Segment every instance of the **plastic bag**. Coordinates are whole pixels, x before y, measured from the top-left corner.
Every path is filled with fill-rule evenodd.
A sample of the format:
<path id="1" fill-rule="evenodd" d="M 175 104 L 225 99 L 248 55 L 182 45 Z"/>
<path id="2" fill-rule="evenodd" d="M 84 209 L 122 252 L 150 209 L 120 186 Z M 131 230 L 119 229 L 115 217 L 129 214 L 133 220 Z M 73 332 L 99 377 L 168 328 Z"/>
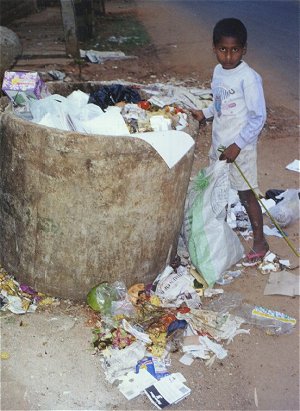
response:
<path id="1" fill-rule="evenodd" d="M 126 287 L 124 283 L 125 282 L 117 281 L 111 284 L 105 282 L 100 284 L 91 289 L 87 297 L 87 302 L 90 306 L 90 307 L 96 311 L 100 311 L 102 315 L 107 316 L 112 315 L 112 304 L 116 301 L 125 300 L 127 294 Z"/>
<path id="2" fill-rule="evenodd" d="M 272 216 L 277 222 L 280 226 L 285 227 L 290 224 L 299 219 L 300 211 L 299 190 L 295 189 L 287 189 L 287 190 L 275 197 L 278 199 L 283 199 L 274 206 L 268 210 Z"/>
<path id="3" fill-rule="evenodd" d="M 113 84 L 111 85 L 106 85 L 102 86 L 96 91 L 90 94 L 89 103 L 93 103 L 99 106 L 104 110 L 109 106 L 113 106 L 117 103 L 123 101 L 127 103 L 137 103 L 142 100 L 138 92 L 134 89 L 130 87 L 124 86 L 120 84 Z"/>
<path id="4" fill-rule="evenodd" d="M 191 260 L 193 264 L 202 275 L 211 288 L 221 274 L 242 258 L 243 254 L 243 247 L 238 237 L 229 226 L 225 220 L 226 212 L 225 208 L 228 202 L 229 184 L 229 175 L 228 164 L 224 161 L 217 161 L 217 162 L 200 171 L 194 182 L 193 190 L 190 194 L 194 200 L 188 211 L 188 215 L 185 219 L 185 235 L 188 239 L 188 248 Z"/>
<path id="5" fill-rule="evenodd" d="M 270 309 L 265 307 L 257 306 L 253 306 L 249 304 L 243 304 L 235 310 L 235 314 L 242 318 L 248 323 L 260 328 L 266 329 L 267 334 L 271 335 L 275 335 L 288 334 L 292 332 L 296 324 L 296 319 L 291 317 L 286 314 L 276 311 Z"/>

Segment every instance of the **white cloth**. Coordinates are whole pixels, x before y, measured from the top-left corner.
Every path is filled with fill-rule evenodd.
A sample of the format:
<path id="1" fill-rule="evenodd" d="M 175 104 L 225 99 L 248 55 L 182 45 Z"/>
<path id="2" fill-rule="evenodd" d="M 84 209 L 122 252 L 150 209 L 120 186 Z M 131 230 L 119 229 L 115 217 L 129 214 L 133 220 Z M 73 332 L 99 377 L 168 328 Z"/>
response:
<path id="1" fill-rule="evenodd" d="M 255 147 L 253 150 L 245 149 L 241 150 L 235 161 L 245 176 L 252 188 L 259 194 L 257 175 L 257 151 Z M 236 165 L 231 163 L 229 166 L 229 171 L 230 187 L 235 190 L 242 191 L 249 190 L 249 186 L 245 180 L 242 176 Z M 218 161 L 220 153 L 213 150 L 213 147 L 211 147 L 209 154 L 210 163 Z"/>
<path id="2" fill-rule="evenodd" d="M 266 109 L 261 77 L 243 61 L 236 68 L 228 70 L 223 69 L 220 64 L 216 65 L 213 75 L 212 84 L 213 102 L 208 108 L 203 109 L 203 113 L 206 118 L 214 117 L 213 124 L 212 139 L 212 143 L 215 150 L 221 145 L 226 147 L 235 142 L 242 149 L 253 149 L 256 145 L 259 134 L 266 120 Z"/>

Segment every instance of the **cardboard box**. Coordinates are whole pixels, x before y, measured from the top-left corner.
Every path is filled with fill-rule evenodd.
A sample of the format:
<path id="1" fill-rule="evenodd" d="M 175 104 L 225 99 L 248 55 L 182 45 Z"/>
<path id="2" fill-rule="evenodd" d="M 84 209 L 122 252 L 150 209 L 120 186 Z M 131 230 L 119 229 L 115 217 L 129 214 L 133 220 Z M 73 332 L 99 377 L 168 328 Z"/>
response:
<path id="1" fill-rule="evenodd" d="M 10 71 L 5 71 L 3 80 L 2 89 L 12 101 L 15 106 L 23 107 L 25 110 L 29 110 L 29 104 L 30 100 L 35 99 L 41 99 L 50 95 L 50 94 L 46 85 L 40 77 L 38 72 L 27 72 L 23 71 L 18 72 Z"/>

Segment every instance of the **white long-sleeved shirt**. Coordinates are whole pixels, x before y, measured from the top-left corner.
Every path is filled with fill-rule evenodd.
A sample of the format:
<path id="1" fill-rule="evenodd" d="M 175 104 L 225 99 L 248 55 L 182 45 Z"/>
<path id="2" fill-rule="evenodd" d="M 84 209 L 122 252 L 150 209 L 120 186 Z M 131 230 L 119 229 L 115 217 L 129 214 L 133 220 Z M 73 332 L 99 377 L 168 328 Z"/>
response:
<path id="1" fill-rule="evenodd" d="M 212 143 L 215 150 L 221 145 L 226 147 L 235 142 L 240 149 L 251 149 L 256 145 L 257 140 L 266 120 L 266 109 L 261 77 L 243 61 L 235 68 L 230 70 L 226 70 L 219 64 L 215 67 L 212 82 L 213 102 L 208 108 L 203 109 L 203 113 L 206 118 L 214 117 L 212 135 Z"/>

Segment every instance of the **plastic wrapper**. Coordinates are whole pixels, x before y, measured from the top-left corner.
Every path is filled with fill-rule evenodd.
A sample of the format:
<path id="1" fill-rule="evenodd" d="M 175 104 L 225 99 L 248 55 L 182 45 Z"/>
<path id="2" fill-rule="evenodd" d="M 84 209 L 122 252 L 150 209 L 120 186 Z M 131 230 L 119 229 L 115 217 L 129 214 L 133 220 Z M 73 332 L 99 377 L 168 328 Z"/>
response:
<path id="1" fill-rule="evenodd" d="M 89 103 L 93 103 L 105 110 L 108 106 L 112 106 L 119 102 L 124 101 L 127 103 L 136 103 L 142 100 L 138 91 L 130 87 L 124 86 L 120 84 L 113 84 L 111 85 L 105 85 L 101 86 L 98 90 L 90 94 Z"/>
<path id="2" fill-rule="evenodd" d="M 237 292 L 227 292 L 223 294 L 222 294 L 217 298 L 212 300 L 208 305 L 205 305 L 205 309 L 210 310 L 216 312 L 220 314 L 224 314 L 229 312 L 232 313 L 236 308 L 241 306 L 243 298 L 241 294 Z"/>
<path id="3" fill-rule="evenodd" d="M 89 292 L 87 297 L 87 301 L 91 308 L 96 311 L 100 311 L 103 317 L 109 317 L 120 314 L 129 315 L 133 313 L 134 309 L 129 299 L 127 294 L 127 290 L 124 282 L 120 281 L 117 281 L 111 284 L 105 282 L 100 284 L 96 286 Z"/>
<path id="4" fill-rule="evenodd" d="M 275 197 L 278 199 L 283 199 L 273 207 L 268 210 L 272 216 L 277 222 L 280 226 L 285 227 L 292 223 L 298 219 L 299 219 L 300 211 L 299 190 L 295 189 L 289 189 Z"/>
<path id="5" fill-rule="evenodd" d="M 296 319 L 291 317 L 284 313 L 279 312 L 265 307 L 257 306 L 253 306 L 249 304 L 244 304 L 235 310 L 235 315 L 236 314 L 242 318 L 248 323 L 260 328 L 266 329 L 267 334 L 274 335 L 288 334 L 292 332 L 296 324 Z"/>

